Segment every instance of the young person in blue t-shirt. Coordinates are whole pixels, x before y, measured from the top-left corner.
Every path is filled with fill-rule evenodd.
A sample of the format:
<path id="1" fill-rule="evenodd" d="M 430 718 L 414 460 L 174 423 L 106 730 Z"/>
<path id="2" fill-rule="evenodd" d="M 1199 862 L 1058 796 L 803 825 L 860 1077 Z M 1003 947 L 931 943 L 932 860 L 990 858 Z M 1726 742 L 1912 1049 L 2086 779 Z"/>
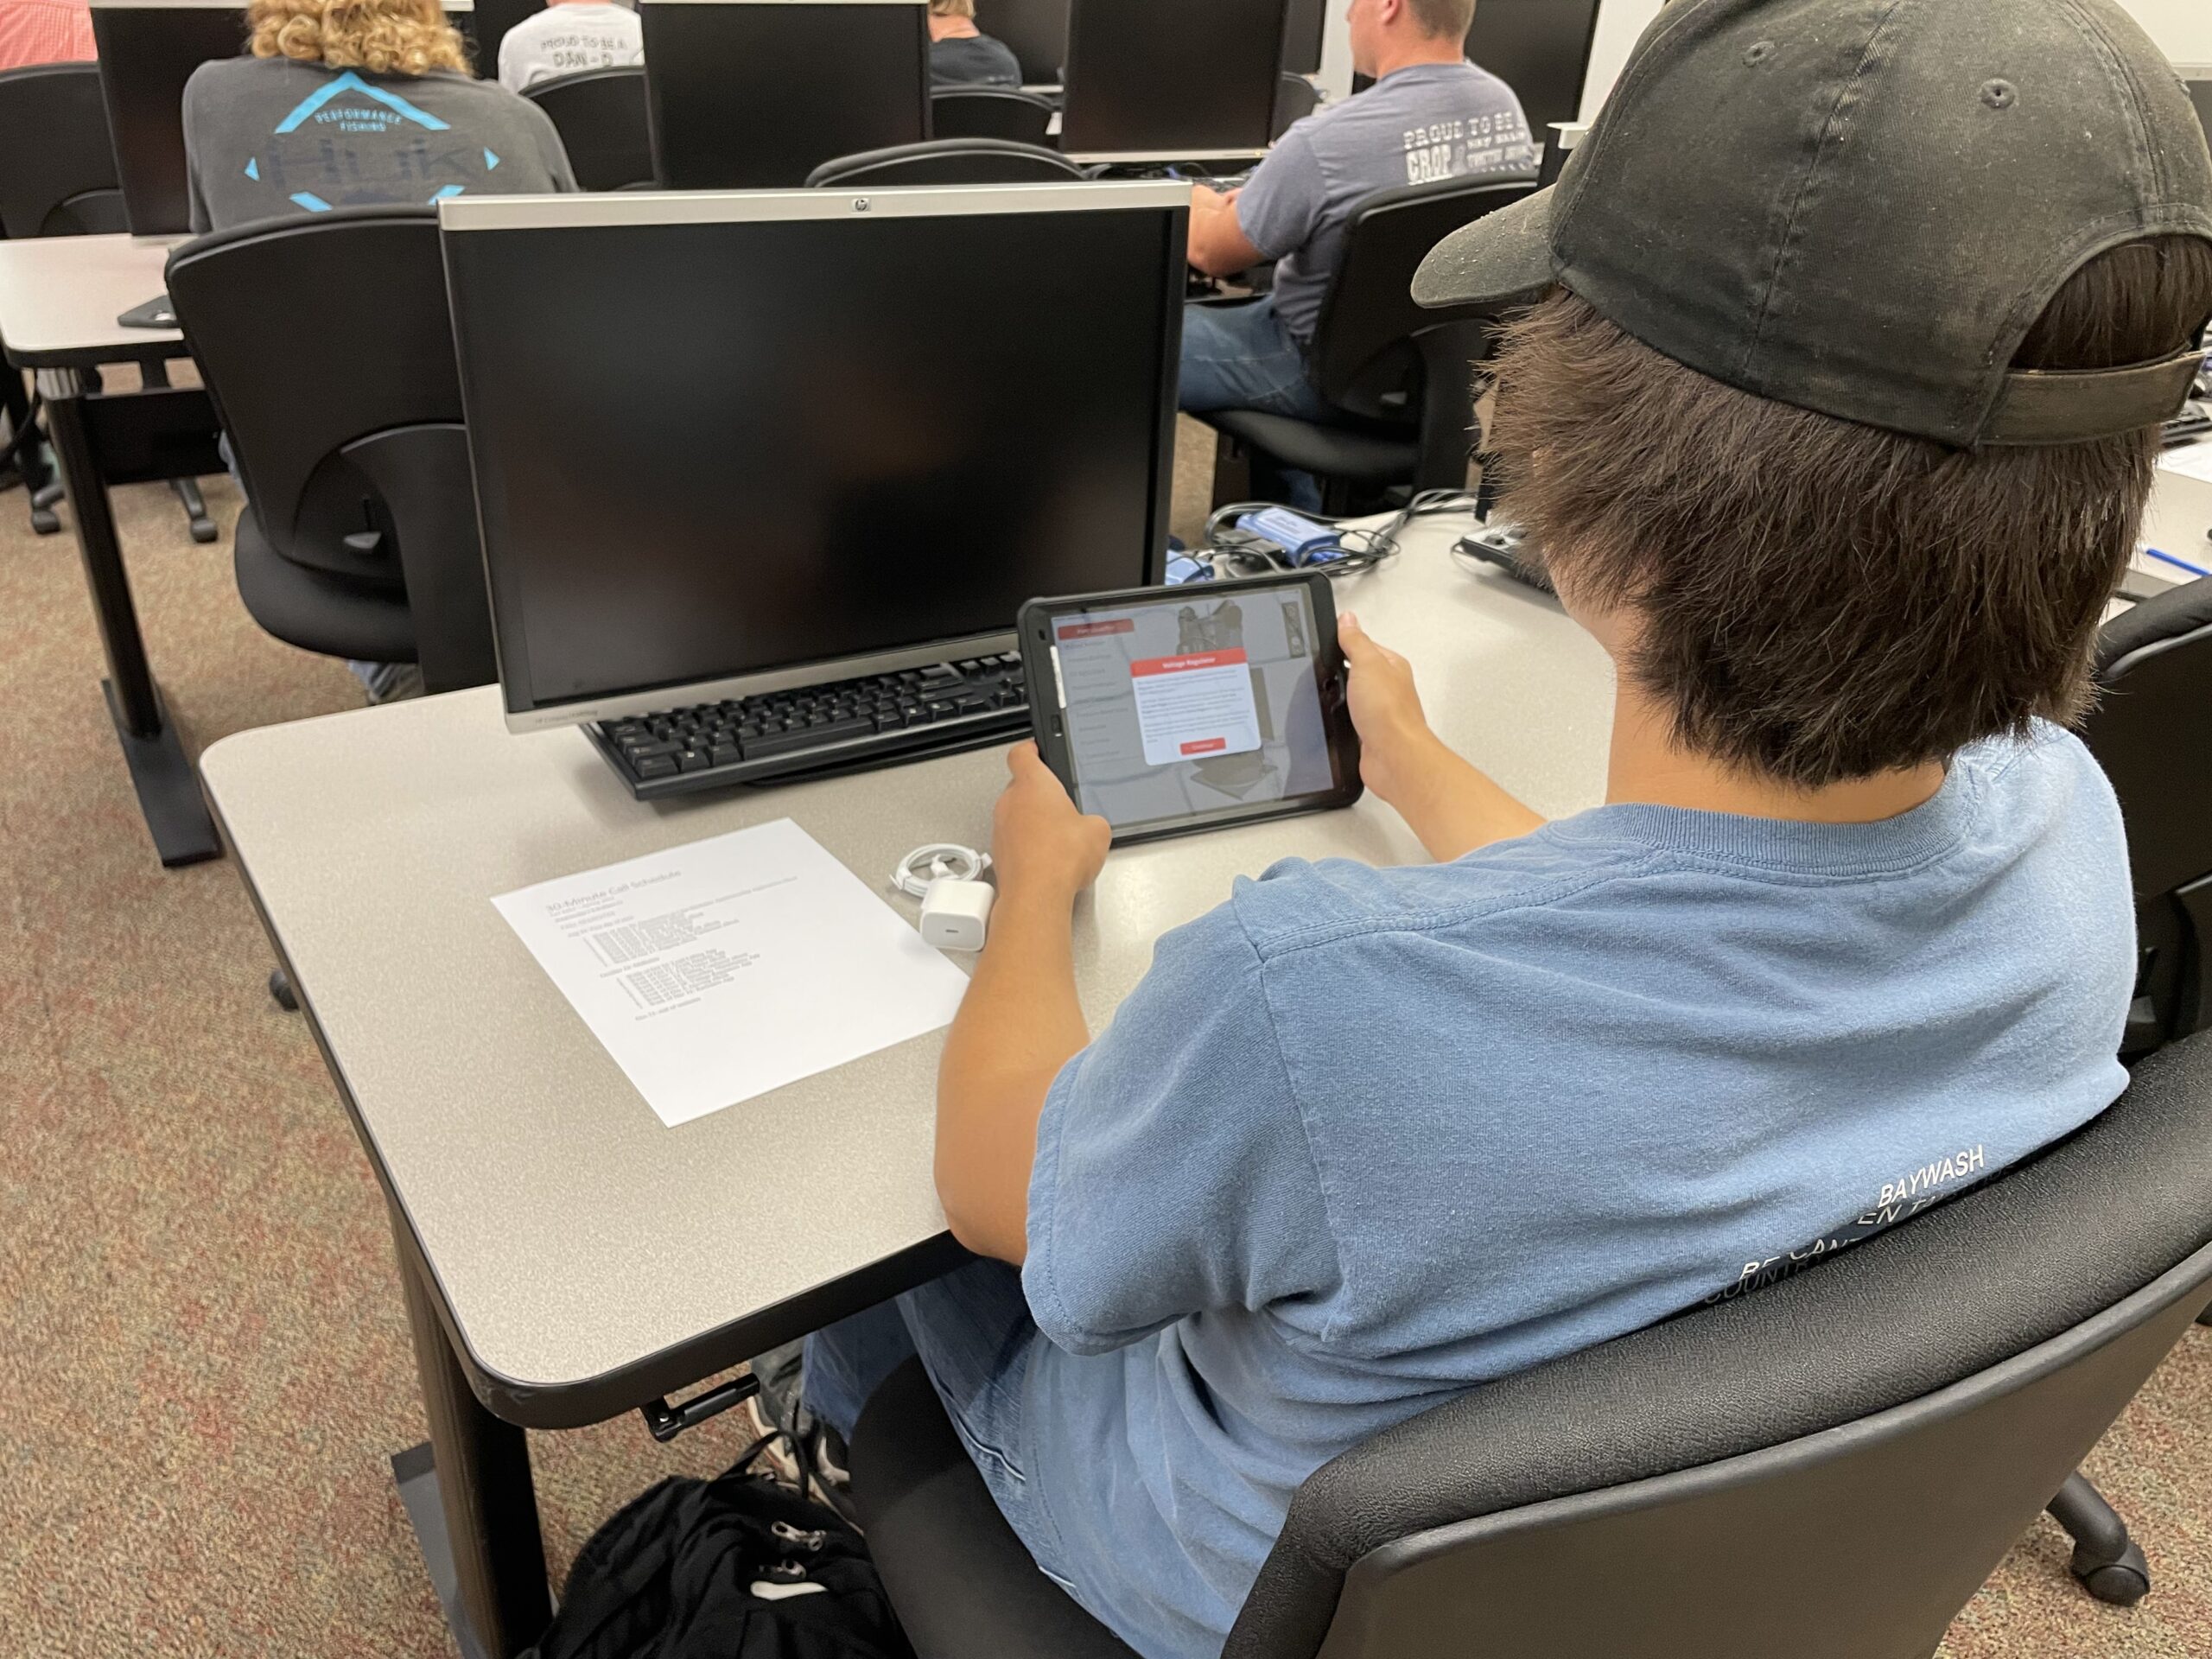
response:
<path id="1" fill-rule="evenodd" d="M 2000 0 L 1874 14 L 1847 0 L 1800 0 L 1785 40 L 1757 0 L 1683 0 L 1662 15 L 1558 189 L 1456 233 L 1424 265 L 1415 297 L 1436 305 L 1535 296 L 1496 359 L 1506 511 L 1533 531 L 1567 609 L 1611 654 L 1618 687 L 1605 805 L 1548 823 L 1434 736 L 1407 664 L 1346 618 L 1351 697 L 1370 792 L 1405 817 L 1435 862 L 1400 869 L 1285 861 L 1159 943 L 1151 971 L 1094 1039 L 1076 995 L 1070 911 L 1106 858 L 1108 837 L 1023 745 L 994 824 L 1000 900 L 941 1071 L 936 1175 L 949 1224 L 980 1261 L 809 1341 L 805 1403 L 841 1434 L 891 1369 L 918 1352 L 1004 1515 L 1046 1572 L 1146 1659 L 1217 1654 L 1301 1480 L 1344 1449 L 1476 1385 L 1748 1287 L 1963 1190 L 2092 1119 L 2114 1099 L 2135 958 L 2126 851 L 2112 791 L 2075 737 L 2100 615 L 2135 548 L 2162 420 L 2179 406 L 2212 298 L 2212 161 L 2179 85 L 2113 0 Z M 2082 128 L 2135 132 L 2134 144 L 2082 145 Z"/>

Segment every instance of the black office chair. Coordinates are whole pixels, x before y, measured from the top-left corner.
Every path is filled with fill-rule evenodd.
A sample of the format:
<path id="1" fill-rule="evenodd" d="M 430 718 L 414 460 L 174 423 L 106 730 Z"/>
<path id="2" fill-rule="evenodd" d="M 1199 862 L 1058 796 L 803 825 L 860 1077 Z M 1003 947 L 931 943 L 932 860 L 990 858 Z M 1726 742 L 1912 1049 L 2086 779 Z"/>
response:
<path id="1" fill-rule="evenodd" d="M 249 501 L 236 526 L 235 567 L 241 598 L 257 622 L 272 635 L 306 650 L 344 658 L 420 664 L 426 689 L 435 693 L 496 679 L 480 545 L 435 211 L 410 207 L 360 208 L 235 227 L 180 246 L 168 260 L 169 293 L 232 442 Z M 312 305 L 270 305 L 270 295 L 314 295 Z"/>
<path id="2" fill-rule="evenodd" d="M 1084 168 L 1055 151 L 1032 145 L 990 138 L 949 138 L 856 153 L 829 161 L 815 168 L 805 181 L 808 188 L 876 188 L 911 186 L 1062 182 L 1090 177 Z"/>
<path id="3" fill-rule="evenodd" d="M 2125 818 L 2138 912 L 2139 979 L 2122 1057 L 2130 1058 L 2212 1027 L 2212 765 L 2205 728 L 2212 718 L 2212 577 L 2188 583 L 2129 608 L 2105 628 L 2100 640 L 2096 677 L 2102 693 L 2082 734 L 2113 785 Z"/>
<path id="4" fill-rule="evenodd" d="M 1284 72 L 1280 76 L 1271 122 L 1271 139 L 1279 139 L 1297 122 L 1315 111 L 1321 101 L 1319 90 L 1314 82 L 1305 75 Z"/>
<path id="5" fill-rule="evenodd" d="M 1630 1654 L 1649 1659 L 1926 1659 L 1961 1609 L 2177 1340 L 2212 1285 L 2212 1035 L 2171 1046 L 2142 1065 L 2123 1099 L 2074 1137 L 1980 1187 L 1780 1282 L 1479 1388 L 1343 1454 L 1306 1481 L 1223 1650 L 1225 1659 L 1424 1659 L 1465 1651 L 1499 1659 Z M 920 1659 L 1128 1659 L 1128 1651 L 1039 1573 L 998 1512 L 915 1363 L 871 1400 L 849 1447 L 852 1494 L 887 1590 Z"/>
<path id="6" fill-rule="evenodd" d="M 1055 109 L 1049 100 L 1023 91 L 988 87 L 946 87 L 931 93 L 931 132 L 936 138 L 980 138 L 1001 140 L 1042 148 L 1050 148 L 1049 128 Z"/>
<path id="7" fill-rule="evenodd" d="M 0 233 L 10 238 L 124 232 L 127 227 L 97 64 L 60 63 L 0 70 Z M 61 525 L 54 508 L 63 496 L 37 416 L 37 401 L 27 392 L 19 372 L 0 372 L 0 404 L 8 419 L 9 454 L 29 491 L 33 529 L 41 535 L 54 534 Z M 185 480 L 178 491 L 200 536 L 206 512 L 196 486 Z M 205 539 L 213 539 L 214 527 L 207 524 Z"/>
<path id="8" fill-rule="evenodd" d="M 585 71 L 541 81 L 524 89 L 524 95 L 543 109 L 556 128 L 581 187 L 589 192 L 613 191 L 652 184 L 655 176 L 647 113 L 645 72 L 641 67 L 619 67 Z"/>
<path id="9" fill-rule="evenodd" d="M 1395 485 L 1455 489 L 1465 486 L 1475 421 L 1474 365 L 1489 354 L 1496 311 L 1477 306 L 1426 310 L 1410 298 L 1413 275 L 1430 250 L 1452 231 L 1530 194 L 1534 181 L 1459 178 L 1385 190 L 1361 204 L 1350 228 L 1342 262 L 1324 300 L 1308 365 L 1315 386 L 1341 416 L 1323 423 L 1250 410 L 1225 410 L 1198 416 L 1221 434 L 1215 485 L 1217 503 L 1247 497 L 1252 456 L 1319 477 L 1330 511 L 1341 512 Z"/>

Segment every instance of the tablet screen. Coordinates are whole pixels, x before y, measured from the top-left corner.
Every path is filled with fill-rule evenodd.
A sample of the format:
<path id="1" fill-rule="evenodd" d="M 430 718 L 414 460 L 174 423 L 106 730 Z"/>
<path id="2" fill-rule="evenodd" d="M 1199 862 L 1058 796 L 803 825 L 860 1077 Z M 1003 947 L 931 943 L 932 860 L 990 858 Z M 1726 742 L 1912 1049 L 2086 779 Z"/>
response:
<path id="1" fill-rule="evenodd" d="M 1214 820 L 1341 791 L 1321 696 L 1319 657 L 1332 643 L 1320 638 L 1308 584 L 1234 592 L 1180 593 L 1157 600 L 1056 613 L 1051 622 L 1073 792 L 1083 810 L 1104 817 L 1121 832 L 1201 817 Z"/>

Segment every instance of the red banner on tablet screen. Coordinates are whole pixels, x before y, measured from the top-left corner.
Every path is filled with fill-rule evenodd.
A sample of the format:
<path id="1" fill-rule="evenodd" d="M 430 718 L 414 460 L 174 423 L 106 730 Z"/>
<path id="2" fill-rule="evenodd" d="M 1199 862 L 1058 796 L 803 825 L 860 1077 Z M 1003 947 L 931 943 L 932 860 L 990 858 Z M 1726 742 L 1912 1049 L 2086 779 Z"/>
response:
<path id="1" fill-rule="evenodd" d="M 1248 660 L 1246 652 L 1240 648 L 1139 660 L 1132 664 L 1130 671 L 1135 677 L 1244 665 Z"/>
<path id="2" fill-rule="evenodd" d="M 1185 757 L 1226 752 L 1228 741 L 1224 738 L 1214 738 L 1208 740 L 1183 742 L 1180 746 L 1180 752 Z"/>
<path id="3" fill-rule="evenodd" d="M 1134 632 L 1135 628 L 1135 619 L 1122 618 L 1105 620 L 1063 623 L 1057 627 L 1057 638 L 1062 641 L 1074 641 L 1105 636 Z"/>

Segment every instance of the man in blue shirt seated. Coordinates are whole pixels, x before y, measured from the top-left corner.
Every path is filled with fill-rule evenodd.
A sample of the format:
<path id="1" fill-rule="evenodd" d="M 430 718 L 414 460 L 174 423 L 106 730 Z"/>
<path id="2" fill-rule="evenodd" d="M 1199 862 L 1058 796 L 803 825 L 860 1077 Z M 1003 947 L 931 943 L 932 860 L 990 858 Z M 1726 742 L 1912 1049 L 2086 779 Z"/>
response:
<path id="1" fill-rule="evenodd" d="M 1158 944 L 1152 969 L 1094 1040 L 1077 997 L 1070 915 L 1109 843 L 1024 745 L 995 819 L 998 909 L 942 1060 L 936 1177 L 952 1231 L 982 1260 L 811 1339 L 804 1398 L 841 1434 L 890 1369 L 918 1351 L 998 1505 L 1046 1573 L 1146 1659 L 1216 1655 L 1302 1480 L 1344 1449 L 1477 1385 L 1760 1284 L 1961 1192 L 2092 1119 L 2115 1098 L 2135 956 L 2126 854 L 2113 793 L 2075 737 L 2100 615 L 2135 548 L 2161 423 L 2182 401 L 2212 297 L 2212 162 L 2177 82 L 2113 0 L 1988 0 L 1897 11 L 1845 0 L 1684 0 L 1661 16 L 1560 188 L 1448 238 L 1414 288 L 1431 304 L 1537 296 L 1497 358 L 1505 506 L 1541 546 L 1567 609 L 1607 648 L 1618 677 L 1605 804 L 1547 823 L 1432 732 L 1408 664 L 1344 620 L 1369 810 L 1400 812 L 1435 861 L 1397 869 L 1285 861 Z"/>
<path id="2" fill-rule="evenodd" d="M 1540 157 L 1519 100 L 1507 84 L 1465 60 L 1464 48 L 1476 0 L 1352 0 L 1348 21 L 1354 67 L 1376 81 L 1367 92 L 1306 118 L 1283 136 L 1240 190 L 1225 195 L 1202 186 L 1194 190 L 1188 249 L 1189 264 L 1208 276 L 1228 276 L 1269 260 L 1278 261 L 1272 293 L 1247 305 L 1186 307 L 1181 361 L 1179 407 L 1193 413 L 1248 408 L 1310 420 L 1325 416 L 1328 408 L 1307 380 L 1306 362 L 1325 292 L 1340 263 L 1351 222 L 1360 202 L 1382 190 L 1449 177 L 1533 175 Z"/>

